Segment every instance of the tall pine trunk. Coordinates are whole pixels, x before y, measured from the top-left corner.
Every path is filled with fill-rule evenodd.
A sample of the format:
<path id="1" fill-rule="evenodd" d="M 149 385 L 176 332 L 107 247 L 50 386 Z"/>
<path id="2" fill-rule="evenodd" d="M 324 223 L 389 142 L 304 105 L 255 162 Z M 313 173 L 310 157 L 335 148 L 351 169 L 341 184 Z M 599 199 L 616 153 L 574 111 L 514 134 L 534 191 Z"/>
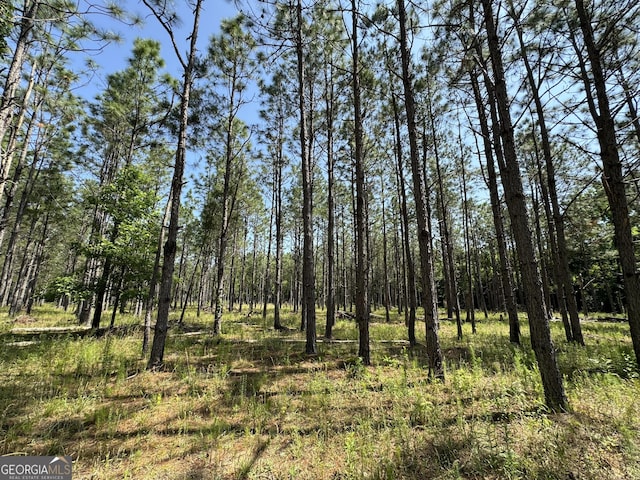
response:
<path id="1" fill-rule="evenodd" d="M 510 343 L 520 345 L 520 326 L 513 284 L 511 263 L 509 257 L 508 248 L 505 236 L 505 231 L 497 179 L 497 175 L 491 141 L 491 134 L 478 80 L 474 72 L 470 72 L 470 77 L 479 118 L 487 170 L 487 176 L 493 220 L 496 236 L 500 266 L 500 285 L 505 308 L 509 322 Z M 496 131 L 494 129 L 494 143 L 497 157 L 503 160 L 502 148 Z M 504 160 L 497 162 L 503 164 Z"/>
<path id="2" fill-rule="evenodd" d="M 274 286 L 275 290 L 274 295 L 274 329 L 281 330 L 283 327 L 281 323 L 280 313 L 282 298 L 282 261 L 283 243 L 282 222 L 283 218 L 282 205 L 282 175 L 283 163 L 282 144 L 279 140 L 275 178 L 275 234 L 276 238 L 274 266 L 275 272 Z M 281 138 L 284 134 L 281 130 L 278 137 Z M 283 126 L 280 124 L 280 130 Z"/>
<path id="3" fill-rule="evenodd" d="M 165 232 L 171 209 L 170 198 L 166 205 L 156 245 L 153 268 L 149 286 L 149 292 L 145 304 L 144 329 L 142 347 L 142 355 L 146 356 L 149 346 L 149 342 L 151 338 L 151 324 L 153 311 L 156 301 L 158 285 L 158 279 L 160 271 L 160 259 L 164 242 Z M 168 197 L 171 198 L 171 192 Z"/>
<path id="4" fill-rule="evenodd" d="M 331 70 L 331 75 L 328 76 L 325 69 L 325 83 L 327 87 L 327 91 L 325 95 L 327 142 L 327 259 L 327 306 L 325 332 L 325 338 L 330 339 L 333 337 L 332 330 L 335 323 L 336 305 L 336 296 L 335 249 L 336 243 L 334 237 L 336 236 L 335 221 L 334 175 L 333 129 L 334 94 L 332 65 L 328 65 Z"/>
<path id="5" fill-rule="evenodd" d="M 180 103 L 180 111 L 177 149 L 170 194 L 171 204 L 167 234 L 167 240 L 164 246 L 162 271 L 160 283 L 158 309 L 157 318 L 148 368 L 160 368 L 163 364 L 164 352 L 168 328 L 168 320 L 171 303 L 171 295 L 179 225 L 179 214 L 184 171 L 185 167 L 187 142 L 187 131 L 189 116 L 189 105 L 196 64 L 196 47 L 200 15 L 203 0 L 197 0 L 194 9 L 194 20 L 190 38 L 190 47 L 186 64 L 179 55 L 183 68 L 183 82 Z M 172 38 L 171 26 L 167 26 L 168 31 Z"/>
<path id="6" fill-rule="evenodd" d="M 448 280 L 449 297 L 448 302 L 456 320 L 457 334 L 457 339 L 461 340 L 463 337 L 460 309 L 458 286 L 455 269 L 455 261 L 453 249 L 453 243 L 450 236 L 450 231 L 448 223 L 448 211 L 445 200 L 445 193 L 443 177 L 441 169 L 440 154 L 436 132 L 435 117 L 432 107 L 431 102 L 428 102 L 429 115 L 429 119 L 434 145 L 434 152 L 438 192 L 438 206 L 441 213 L 441 225 L 443 249 L 444 254 L 443 259 L 443 267 L 445 270 L 445 275 Z"/>
<path id="7" fill-rule="evenodd" d="M 296 47 L 297 63 L 298 97 L 300 120 L 300 145 L 301 149 L 303 202 L 302 210 L 303 224 L 302 306 L 302 324 L 306 332 L 305 353 L 312 354 L 317 354 L 316 335 L 315 290 L 314 257 L 313 252 L 313 209 L 312 170 L 310 148 L 308 143 L 307 118 L 305 103 L 305 91 L 304 56 L 302 34 L 302 7 L 301 0 L 298 0 L 296 6 Z"/>
<path id="8" fill-rule="evenodd" d="M 587 14 L 583 0 L 575 0 L 576 6 L 591 69 L 592 78 L 590 83 L 584 76 L 585 90 L 595 89 L 598 106 L 590 103 L 590 110 L 597 128 L 597 133 L 603 167 L 603 182 L 613 218 L 615 242 L 618 250 L 625 292 L 628 319 L 636 360 L 640 367 L 640 279 L 638 275 L 624 177 L 617 145 L 614 117 L 610 107 L 600 52 L 595 40 L 590 19 Z"/>
<path id="9" fill-rule="evenodd" d="M 10 167 L 10 163 L 12 152 L 5 149 L 5 137 L 10 130 L 16 106 L 16 94 L 21 81 L 21 75 L 24 63 L 27 55 L 38 10 L 41 4 L 39 0 L 25 1 L 25 8 L 20 17 L 20 26 L 9 68 L 6 74 L 4 84 L 0 98 L 0 200 L 2 200 Z"/>
<path id="10" fill-rule="evenodd" d="M 418 242 L 420 251 L 421 267 L 422 301 L 424 312 L 426 343 L 426 347 L 428 358 L 429 374 L 439 379 L 444 379 L 444 372 L 438 332 L 439 326 L 434 275 L 432 243 L 430 225 L 430 220 L 427 208 L 427 192 L 423 165 L 420 160 L 417 139 L 415 104 L 412 80 L 410 72 L 410 55 L 406 27 L 406 14 L 404 0 L 397 0 L 398 8 L 400 32 L 400 45 L 402 65 L 402 75 L 410 150 L 410 155 L 418 230 Z"/>
<path id="11" fill-rule="evenodd" d="M 508 97 L 501 51 L 494 20 L 491 0 L 482 0 L 485 27 L 487 33 L 494 83 L 486 85 L 491 101 L 496 103 L 499 119 L 499 125 L 493 125 L 500 130 L 505 163 L 500 168 L 503 187 L 508 208 L 524 287 L 526 291 L 526 301 L 532 345 L 540 371 L 547 406 L 553 411 L 564 411 L 569 408 L 556 358 L 556 353 L 552 340 L 544 297 L 542 289 L 539 270 L 529 225 L 529 219 L 516 151 Z"/>
<path id="12" fill-rule="evenodd" d="M 354 109 L 354 141 L 355 145 L 354 156 L 356 184 L 356 207 L 355 211 L 356 223 L 356 255 L 357 259 L 356 284 L 356 320 L 359 331 L 359 347 L 358 354 L 365 365 L 370 365 L 369 324 L 368 273 L 367 224 L 366 217 L 366 192 L 361 104 L 359 53 L 356 0 L 352 0 L 352 29 L 351 33 L 352 51 L 352 82 Z"/>
<path id="13" fill-rule="evenodd" d="M 398 180 L 398 186 L 400 202 L 403 250 L 404 250 L 404 264 L 406 268 L 406 290 L 405 294 L 407 303 L 408 312 L 407 323 L 409 344 L 414 347 L 417 343 L 415 331 L 417 303 L 416 296 L 416 286 L 415 281 L 416 275 L 411 246 L 409 228 L 409 219 L 404 174 L 404 161 L 400 128 L 400 120 L 398 108 L 395 95 L 392 92 L 392 105 L 394 114 L 396 163 L 396 176 Z"/>
<path id="14" fill-rule="evenodd" d="M 565 304 L 569 316 L 570 332 L 569 340 L 584 346 L 584 340 L 578 314 L 577 302 L 575 296 L 570 268 L 568 261 L 569 257 L 564 226 L 564 219 L 560 207 L 557 191 L 555 169 L 551 147 L 551 140 L 544 113 L 545 111 L 541 97 L 538 84 L 535 80 L 533 69 L 530 63 L 527 50 L 523 36 L 522 28 L 517 19 L 512 5 L 510 5 L 516 28 L 522 59 L 526 68 L 527 78 L 534 102 L 542 147 L 542 151 L 545 163 L 547 188 L 552 211 L 552 217 L 549 222 L 554 228 L 550 230 L 550 234 L 555 236 L 552 245 L 556 248 L 558 280 L 560 284 L 559 301 Z M 539 182 L 545 182 L 542 177 Z"/>

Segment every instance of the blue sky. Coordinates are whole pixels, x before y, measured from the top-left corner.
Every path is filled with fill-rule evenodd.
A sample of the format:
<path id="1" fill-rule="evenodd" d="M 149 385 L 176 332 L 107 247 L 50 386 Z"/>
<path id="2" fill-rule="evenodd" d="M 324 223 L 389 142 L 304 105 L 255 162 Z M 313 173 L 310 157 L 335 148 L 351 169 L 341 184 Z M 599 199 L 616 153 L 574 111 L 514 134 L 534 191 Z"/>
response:
<path id="1" fill-rule="evenodd" d="M 181 69 L 168 35 L 148 9 L 142 2 L 131 2 L 124 1 L 120 4 L 129 12 L 137 15 L 144 20 L 140 26 L 131 26 L 97 15 L 91 19 L 99 26 L 115 33 L 123 39 L 120 43 L 112 42 L 103 49 L 89 55 L 92 61 L 99 65 L 100 69 L 88 84 L 82 86 L 77 93 L 89 100 L 93 100 L 96 94 L 104 89 L 107 75 L 124 69 L 127 65 L 127 59 L 131 56 L 133 41 L 137 38 L 150 38 L 161 42 L 161 54 L 166 64 L 165 68 L 168 73 L 177 78 L 181 78 Z M 237 15 L 238 11 L 234 3 L 228 0 L 205 0 L 203 12 L 201 13 L 198 43 L 198 47 L 201 52 L 205 51 L 211 35 L 217 33 L 222 20 Z M 183 27 L 177 30 L 176 41 L 181 51 L 184 55 L 188 48 L 188 37 L 192 27 L 193 20 L 190 8 L 186 6 L 185 0 L 176 0 L 177 6 L 184 5 L 179 9 Z M 81 57 L 73 60 L 78 62 L 79 68 L 83 68 L 87 54 L 82 52 Z"/>
<path id="2" fill-rule="evenodd" d="M 108 30 L 121 37 L 122 42 L 113 42 L 98 51 L 95 45 L 86 44 L 87 51 L 71 56 L 72 69 L 76 72 L 84 74 L 87 78 L 80 81 L 80 86 L 74 92 L 89 102 L 94 102 L 97 95 L 105 90 L 107 75 L 126 69 L 132 53 L 133 43 L 136 38 L 146 38 L 159 41 L 161 45 L 161 55 L 165 62 L 165 71 L 178 80 L 182 77 L 182 68 L 177 58 L 169 36 L 149 10 L 141 1 L 131 1 L 121 0 L 122 7 L 127 9 L 127 13 L 143 18 L 143 23 L 137 26 L 132 26 L 95 14 L 91 19 L 100 28 Z M 218 33 L 222 20 L 236 16 L 239 12 L 234 3 L 228 0 L 205 0 L 203 9 L 201 13 L 197 45 L 200 52 L 205 54 L 211 36 Z M 176 30 L 175 39 L 179 49 L 185 59 L 189 46 L 189 38 L 193 25 L 193 18 L 191 8 L 187 6 L 186 0 L 174 0 L 180 7 L 181 27 Z M 187 155 L 187 175 L 185 179 L 189 182 L 189 175 L 199 171 L 201 152 L 189 151 Z M 86 66 L 87 57 L 100 67 L 92 77 Z"/>

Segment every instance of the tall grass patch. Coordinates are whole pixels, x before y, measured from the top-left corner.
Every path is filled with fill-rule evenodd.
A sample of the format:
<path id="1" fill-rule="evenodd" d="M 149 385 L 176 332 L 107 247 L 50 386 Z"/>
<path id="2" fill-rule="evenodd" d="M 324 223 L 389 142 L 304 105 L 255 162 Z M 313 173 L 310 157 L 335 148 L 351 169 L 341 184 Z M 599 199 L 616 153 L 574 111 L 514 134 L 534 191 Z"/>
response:
<path id="1" fill-rule="evenodd" d="M 172 319 L 163 372 L 148 372 L 140 355 L 141 331 L 134 318 L 111 332 L 44 331 L 36 334 L 16 333 L 14 321 L 0 316 L 0 406 L 0 454 L 72 454 L 76 478 L 363 479 L 483 478 L 606 479 L 640 478 L 640 411 L 634 399 L 640 394 L 640 386 L 624 326 L 610 322 L 585 322 L 586 347 L 566 344 L 555 324 L 553 334 L 572 412 L 551 415 L 544 406 L 540 376 L 523 325 L 523 347 L 510 345 L 507 324 L 494 317 L 479 320 L 477 335 L 465 323 L 463 340 L 457 340 L 455 323 L 442 319 L 440 332 L 446 371 L 445 383 L 429 379 L 422 321 L 417 324 L 419 345 L 408 345 L 403 316 L 394 312 L 389 323 L 379 311 L 370 325 L 372 366 L 365 366 L 357 357 L 357 328 L 352 319 L 338 320 L 332 342 L 318 337 L 318 355 L 306 356 L 297 312 L 282 312 L 287 331 L 273 331 L 271 309 L 266 316 L 237 311 L 225 316 L 222 337 L 211 336 L 211 315 L 188 310 L 182 325 Z M 64 312 L 44 308 L 42 325 L 36 314 L 29 327 L 63 326 L 70 321 Z M 318 311 L 318 322 L 321 326 L 324 312 Z"/>

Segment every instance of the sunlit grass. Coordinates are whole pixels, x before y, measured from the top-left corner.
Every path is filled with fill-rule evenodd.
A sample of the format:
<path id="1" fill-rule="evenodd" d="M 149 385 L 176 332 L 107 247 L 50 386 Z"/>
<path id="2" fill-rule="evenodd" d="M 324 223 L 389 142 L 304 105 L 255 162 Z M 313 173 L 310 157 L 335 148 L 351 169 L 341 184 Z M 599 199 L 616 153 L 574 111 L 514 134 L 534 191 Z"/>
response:
<path id="1" fill-rule="evenodd" d="M 114 331 L 25 331 L 26 325 L 0 311 L 0 454 L 66 454 L 74 456 L 74 478 L 364 479 L 491 478 L 597 479 L 640 478 L 640 385 L 626 323 L 584 322 L 586 348 L 564 343 L 561 322 L 552 322 L 552 330 L 572 412 L 552 415 L 545 410 L 539 374 L 528 341 L 527 325 L 523 316 L 523 348 L 509 344 L 507 323 L 478 314 L 478 334 L 465 323 L 463 340 L 457 341 L 455 322 L 441 320 L 440 333 L 447 378 L 444 383 L 429 381 L 424 345 L 424 322 L 416 323 L 419 346 L 409 347 L 403 315 L 392 312 L 391 323 L 385 322 L 383 309 L 375 312 L 371 326 L 372 367 L 357 361 L 357 330 L 354 320 L 340 318 L 334 328 L 334 341 L 323 341 L 325 311 L 317 310 L 318 355 L 306 356 L 298 312 L 283 311 L 284 332 L 272 330 L 273 311 L 250 313 L 245 311 L 225 312 L 222 338 L 212 337 L 212 314 L 188 309 L 182 326 L 177 323 L 179 315 L 172 315 L 163 372 L 149 373 L 141 356 L 141 319 L 131 315 L 119 316 Z M 76 326 L 72 314 L 46 305 L 35 310 L 28 322 L 29 328 Z"/>

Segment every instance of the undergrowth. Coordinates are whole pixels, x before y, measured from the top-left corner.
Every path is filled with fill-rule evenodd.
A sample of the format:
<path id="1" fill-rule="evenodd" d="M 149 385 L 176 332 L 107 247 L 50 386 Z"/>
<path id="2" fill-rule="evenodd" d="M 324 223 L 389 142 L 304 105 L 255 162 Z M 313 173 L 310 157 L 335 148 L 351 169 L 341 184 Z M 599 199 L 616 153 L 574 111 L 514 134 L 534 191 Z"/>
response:
<path id="1" fill-rule="evenodd" d="M 271 314 L 226 313 L 221 338 L 211 336 L 211 314 L 189 312 L 182 326 L 172 319 L 163 371 L 148 372 L 140 352 L 142 332 L 137 318 L 123 315 L 114 331 L 75 329 L 72 315 L 46 305 L 26 319 L 10 319 L 0 312 L 0 454 L 71 455 L 74 460 L 74 478 L 193 479 L 614 479 L 640 478 L 640 383 L 626 323 L 584 322 L 586 348 L 565 343 L 560 322 L 551 323 L 571 410 L 568 414 L 552 414 L 545 409 L 539 375 L 523 324 L 523 347 L 512 346 L 508 339 L 508 325 L 494 317 L 479 321 L 477 335 L 466 324 L 463 341 L 456 340 L 455 324 L 443 319 L 440 332 L 446 372 L 446 382 L 430 381 L 424 345 L 408 346 L 403 318 L 394 313 L 391 323 L 371 322 L 372 366 L 365 366 L 357 357 L 357 329 L 352 320 L 338 320 L 332 342 L 319 338 L 317 356 L 306 356 L 297 313 L 285 311 L 286 331 L 273 331 Z M 417 331 L 425 337 L 419 321 Z"/>

